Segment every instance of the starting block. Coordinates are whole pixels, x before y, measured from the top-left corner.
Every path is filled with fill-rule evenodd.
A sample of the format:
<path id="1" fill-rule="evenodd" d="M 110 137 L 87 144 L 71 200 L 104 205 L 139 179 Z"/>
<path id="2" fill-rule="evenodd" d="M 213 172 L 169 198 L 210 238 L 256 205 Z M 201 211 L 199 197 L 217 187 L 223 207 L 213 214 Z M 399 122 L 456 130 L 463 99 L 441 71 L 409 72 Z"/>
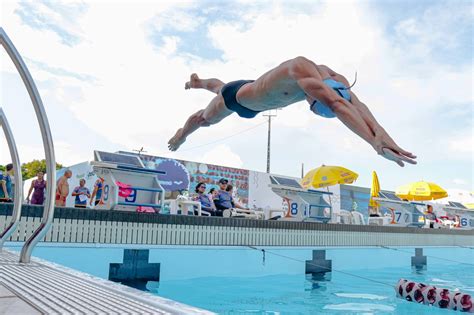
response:
<path id="1" fill-rule="evenodd" d="M 96 205 L 95 209 L 136 211 L 145 208 L 152 208 L 158 213 L 164 202 L 165 191 L 159 182 L 158 176 L 166 174 L 165 172 L 146 168 L 138 156 L 98 151 L 94 151 L 94 156 L 95 160 L 91 164 L 96 175 L 104 180 L 103 185 L 103 203 Z"/>

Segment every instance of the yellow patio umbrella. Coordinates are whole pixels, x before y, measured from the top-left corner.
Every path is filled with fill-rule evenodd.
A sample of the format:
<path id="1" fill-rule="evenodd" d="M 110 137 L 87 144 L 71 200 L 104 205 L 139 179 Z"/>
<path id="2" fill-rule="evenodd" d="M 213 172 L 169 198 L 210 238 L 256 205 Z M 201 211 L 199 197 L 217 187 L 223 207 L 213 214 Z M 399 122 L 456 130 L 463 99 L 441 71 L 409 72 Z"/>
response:
<path id="1" fill-rule="evenodd" d="M 370 194 L 369 207 L 371 207 L 375 209 L 377 209 L 379 205 L 378 204 L 375 200 L 373 200 L 374 197 L 378 197 L 378 195 L 380 191 L 380 185 L 377 174 L 374 170 L 372 173 L 372 184 Z"/>
<path id="2" fill-rule="evenodd" d="M 422 181 L 412 183 L 401 186 L 396 189 L 396 195 L 402 199 L 422 201 L 423 200 L 431 200 L 443 198 L 448 196 L 447 192 L 442 188 L 438 185 L 434 183 Z"/>
<path id="3" fill-rule="evenodd" d="M 347 184 L 352 183 L 358 178 L 358 174 L 350 170 L 343 167 L 337 166 L 329 166 L 323 165 L 319 167 L 309 171 L 304 177 L 301 181 L 301 185 L 306 189 L 314 188 L 318 188 L 330 186 L 338 184 Z"/>
<path id="4" fill-rule="evenodd" d="M 474 209 L 474 203 L 464 203 L 464 206 L 468 208 L 469 209 Z"/>

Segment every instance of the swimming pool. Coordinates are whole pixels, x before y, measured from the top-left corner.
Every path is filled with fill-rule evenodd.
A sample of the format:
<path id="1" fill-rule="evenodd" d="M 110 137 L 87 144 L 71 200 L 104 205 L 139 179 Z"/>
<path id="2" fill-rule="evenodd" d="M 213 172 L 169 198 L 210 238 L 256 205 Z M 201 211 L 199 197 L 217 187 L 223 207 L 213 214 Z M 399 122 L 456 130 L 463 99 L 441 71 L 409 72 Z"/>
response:
<path id="1" fill-rule="evenodd" d="M 106 279 L 108 275 L 110 263 L 119 263 L 123 261 L 123 248 L 150 248 L 149 262 L 161 262 L 160 282 L 148 284 L 149 290 L 157 295 L 223 314 L 379 314 L 403 314 L 416 313 L 445 314 L 452 311 L 419 305 L 396 298 L 393 287 L 400 277 L 474 294 L 474 250 L 470 248 L 450 247 L 424 248 L 424 254 L 428 256 L 428 269 L 420 271 L 412 270 L 409 258 L 414 255 L 414 249 L 407 247 L 391 248 L 326 248 L 326 258 L 332 260 L 333 269 L 378 281 L 374 282 L 334 271 L 316 279 L 305 275 L 305 260 L 312 259 L 312 248 L 265 248 L 266 252 L 246 247 L 216 247 L 208 248 L 188 246 L 175 247 L 165 246 L 124 246 L 98 245 L 94 246 L 51 244 L 46 244 L 37 247 L 32 255 Z M 17 246 L 10 244 L 12 249 L 19 250 Z"/>

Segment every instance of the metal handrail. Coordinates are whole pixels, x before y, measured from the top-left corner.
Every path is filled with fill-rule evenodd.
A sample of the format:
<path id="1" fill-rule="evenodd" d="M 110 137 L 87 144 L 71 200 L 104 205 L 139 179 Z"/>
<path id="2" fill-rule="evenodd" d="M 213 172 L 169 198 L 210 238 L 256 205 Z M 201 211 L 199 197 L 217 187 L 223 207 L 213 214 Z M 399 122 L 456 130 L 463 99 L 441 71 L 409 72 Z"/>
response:
<path id="1" fill-rule="evenodd" d="M 14 175 L 15 190 L 13 198 L 14 203 L 11 221 L 0 235 L 0 253 L 2 249 L 5 242 L 17 228 L 20 219 L 21 213 L 21 208 L 23 196 L 22 174 L 21 170 L 21 166 L 19 158 L 18 152 L 14 138 L 12 132 L 5 114 L 2 108 L 0 106 L 0 124 L 2 127 L 6 138 L 10 153 L 13 166 Z"/>
<path id="2" fill-rule="evenodd" d="M 42 220 L 40 226 L 33 233 L 31 237 L 27 240 L 22 248 L 20 256 L 20 262 L 25 263 L 30 262 L 31 254 L 34 247 L 44 236 L 50 227 L 54 216 L 54 205 L 56 189 L 56 164 L 53 141 L 46 113 L 41 99 L 35 84 L 27 67 L 12 42 L 7 35 L 3 28 L 0 27 L 0 42 L 13 62 L 23 81 L 27 90 L 35 110 L 41 133 L 46 160 L 47 182 L 47 189 Z"/>

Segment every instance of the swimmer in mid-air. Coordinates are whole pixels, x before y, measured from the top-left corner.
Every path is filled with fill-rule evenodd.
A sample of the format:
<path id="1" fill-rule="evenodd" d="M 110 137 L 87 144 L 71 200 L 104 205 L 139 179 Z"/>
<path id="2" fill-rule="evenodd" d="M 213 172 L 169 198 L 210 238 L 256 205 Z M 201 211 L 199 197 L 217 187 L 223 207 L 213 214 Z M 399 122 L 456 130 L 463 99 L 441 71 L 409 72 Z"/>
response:
<path id="1" fill-rule="evenodd" d="M 206 108 L 194 113 L 169 141 L 168 146 L 171 151 L 176 151 L 185 141 L 188 136 L 199 128 L 215 124 L 235 112 L 241 117 L 248 118 L 254 118 L 259 112 L 283 107 L 306 99 L 314 113 L 327 118 L 337 117 L 351 130 L 371 145 L 379 155 L 402 166 L 406 163 L 416 164 L 415 155 L 400 148 L 376 120 L 366 105 L 360 101 L 352 91 L 346 78 L 324 65 L 318 65 L 304 57 L 297 57 L 283 63 L 264 74 L 256 80 L 242 80 L 230 82 L 226 84 L 218 79 L 200 79 L 196 74 L 192 74 L 189 82 L 185 84 L 185 89 L 205 89 L 217 94 Z"/>

